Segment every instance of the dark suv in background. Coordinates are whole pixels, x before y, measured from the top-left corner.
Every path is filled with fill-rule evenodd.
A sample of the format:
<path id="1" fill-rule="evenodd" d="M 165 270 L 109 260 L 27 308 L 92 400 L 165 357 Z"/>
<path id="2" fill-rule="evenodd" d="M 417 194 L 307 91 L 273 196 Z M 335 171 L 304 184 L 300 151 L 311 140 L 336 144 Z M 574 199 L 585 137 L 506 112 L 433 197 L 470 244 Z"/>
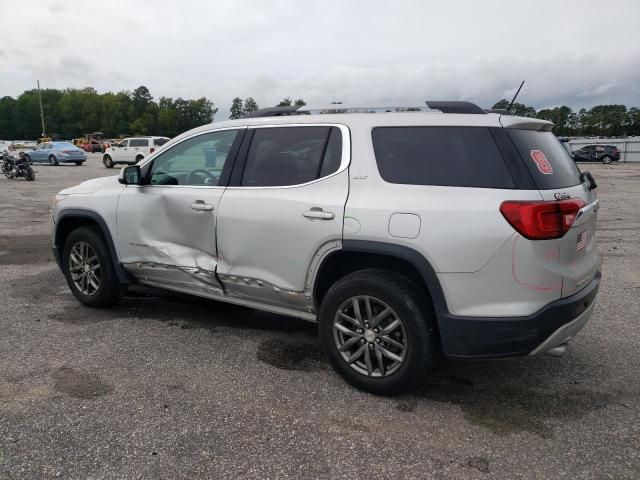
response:
<path id="1" fill-rule="evenodd" d="M 620 161 L 620 152 L 616 146 L 610 145 L 587 145 L 577 150 L 572 152 L 575 161 L 600 161 L 605 164 L 609 164 L 613 161 Z"/>

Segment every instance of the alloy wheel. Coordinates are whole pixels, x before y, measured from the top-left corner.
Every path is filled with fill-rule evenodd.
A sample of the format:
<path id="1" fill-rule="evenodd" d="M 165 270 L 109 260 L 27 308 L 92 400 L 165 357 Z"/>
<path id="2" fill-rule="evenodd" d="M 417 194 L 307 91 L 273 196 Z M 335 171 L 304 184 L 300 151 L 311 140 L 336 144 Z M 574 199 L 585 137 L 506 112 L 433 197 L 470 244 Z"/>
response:
<path id="1" fill-rule="evenodd" d="M 407 352 L 407 336 L 404 323 L 392 308 L 377 298 L 369 296 L 356 296 L 348 299 L 339 307 L 334 318 L 333 333 L 335 344 L 341 356 L 353 370 L 369 377 L 386 377 L 396 372 L 403 365 Z"/>
<path id="2" fill-rule="evenodd" d="M 83 294 L 89 296 L 95 295 L 100 288 L 101 282 L 100 262 L 96 253 L 92 246 L 86 242 L 80 241 L 75 244 L 71 250 L 69 256 L 69 269 L 72 281 L 75 287 Z"/>

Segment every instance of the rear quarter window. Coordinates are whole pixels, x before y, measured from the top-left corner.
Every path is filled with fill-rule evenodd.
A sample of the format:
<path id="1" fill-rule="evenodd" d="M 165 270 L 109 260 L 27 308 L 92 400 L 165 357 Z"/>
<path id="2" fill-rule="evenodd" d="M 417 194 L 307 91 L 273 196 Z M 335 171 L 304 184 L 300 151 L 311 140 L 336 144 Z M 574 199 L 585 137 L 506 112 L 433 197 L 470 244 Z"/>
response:
<path id="1" fill-rule="evenodd" d="M 157 146 L 161 146 L 168 142 L 170 140 L 167 138 L 155 138 L 154 141 L 154 145 Z"/>
<path id="2" fill-rule="evenodd" d="M 579 185 L 581 183 L 579 170 L 568 153 L 553 133 L 528 130 L 510 129 L 504 129 L 517 149 L 534 181 L 537 188 L 543 190 L 556 189 Z"/>
<path id="3" fill-rule="evenodd" d="M 377 127 L 372 130 L 373 147 L 380 175 L 387 182 L 401 184 L 487 188 L 515 189 L 514 182 L 489 128 L 483 127 Z"/>
<path id="4" fill-rule="evenodd" d="M 132 147 L 148 147 L 148 139 L 133 139 L 129 140 L 129 146 Z"/>

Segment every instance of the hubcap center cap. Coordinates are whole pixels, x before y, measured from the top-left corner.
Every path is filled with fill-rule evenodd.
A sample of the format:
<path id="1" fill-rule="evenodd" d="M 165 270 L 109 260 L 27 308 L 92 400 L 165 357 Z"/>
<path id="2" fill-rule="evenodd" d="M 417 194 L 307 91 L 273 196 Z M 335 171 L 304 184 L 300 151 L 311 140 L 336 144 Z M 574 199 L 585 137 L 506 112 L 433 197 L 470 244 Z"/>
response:
<path id="1" fill-rule="evenodd" d="M 376 334 L 373 330 L 367 329 L 364 334 L 364 337 L 367 342 L 374 342 L 376 338 Z"/>

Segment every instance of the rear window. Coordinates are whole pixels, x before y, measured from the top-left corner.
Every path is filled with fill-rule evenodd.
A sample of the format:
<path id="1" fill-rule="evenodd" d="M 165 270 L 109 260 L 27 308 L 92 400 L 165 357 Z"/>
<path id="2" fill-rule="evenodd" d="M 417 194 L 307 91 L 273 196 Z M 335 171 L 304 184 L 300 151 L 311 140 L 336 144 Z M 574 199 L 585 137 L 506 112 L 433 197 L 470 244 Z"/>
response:
<path id="1" fill-rule="evenodd" d="M 574 161 L 553 133 L 528 130 L 510 129 L 505 129 L 521 156 L 538 189 L 542 190 L 564 188 L 581 184 L 580 173 Z"/>
<path id="2" fill-rule="evenodd" d="M 170 140 L 167 138 L 155 138 L 154 141 L 154 145 L 157 146 L 161 146 L 168 142 Z"/>
<path id="3" fill-rule="evenodd" d="M 130 139 L 129 142 L 129 146 L 132 147 L 147 147 L 148 145 L 148 139 Z"/>
<path id="4" fill-rule="evenodd" d="M 378 127 L 373 129 L 372 136 L 377 165 L 383 179 L 388 182 L 402 184 L 513 189 L 515 185 L 489 128 L 481 127 Z"/>

